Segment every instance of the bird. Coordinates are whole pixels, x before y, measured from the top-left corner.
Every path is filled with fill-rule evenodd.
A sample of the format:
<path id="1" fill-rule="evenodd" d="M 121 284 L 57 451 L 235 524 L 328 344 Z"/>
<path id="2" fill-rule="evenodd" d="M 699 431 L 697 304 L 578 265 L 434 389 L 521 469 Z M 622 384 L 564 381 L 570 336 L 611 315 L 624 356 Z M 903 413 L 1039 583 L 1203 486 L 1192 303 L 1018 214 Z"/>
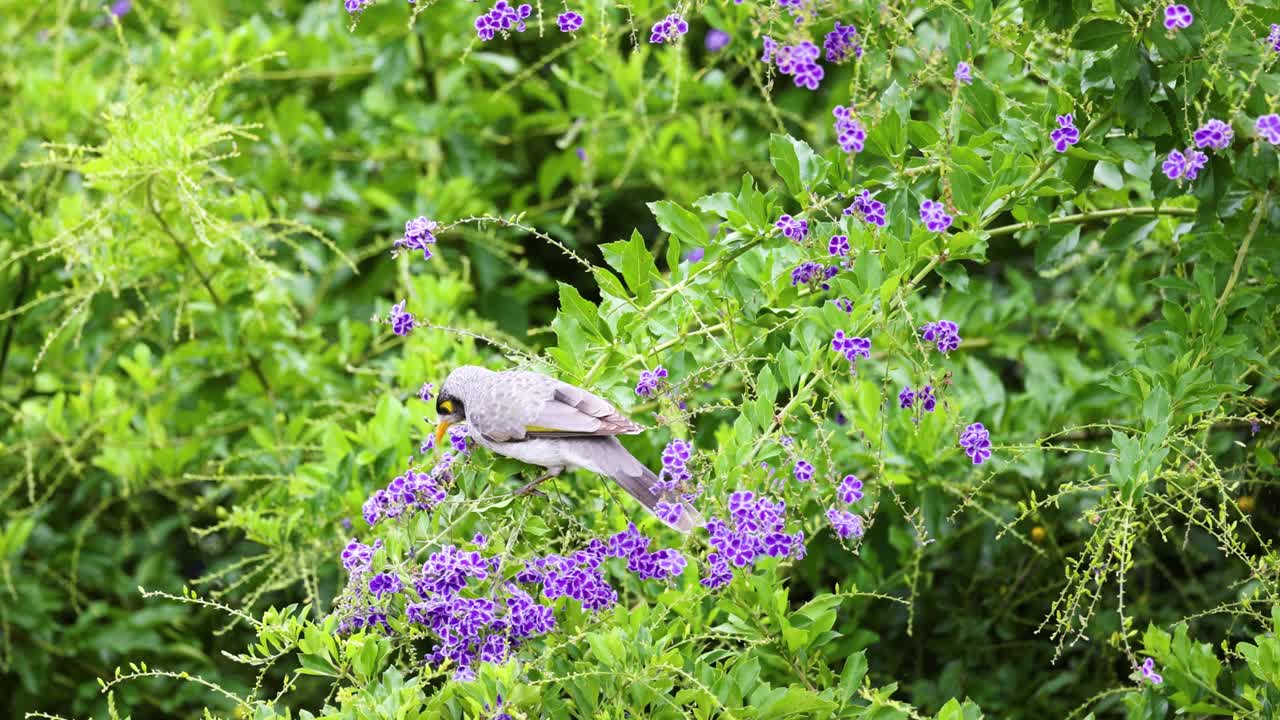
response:
<path id="1" fill-rule="evenodd" d="M 659 477 L 624 448 L 616 436 L 639 434 L 645 429 L 620 413 L 613 405 L 588 391 L 540 373 L 522 370 L 495 371 L 476 366 L 461 366 L 452 370 L 442 384 L 436 398 L 438 422 L 434 435 L 438 446 L 451 425 L 466 422 L 474 442 L 494 453 L 545 468 L 545 473 L 519 490 L 519 494 L 532 493 L 539 483 L 557 476 L 566 469 L 584 469 L 611 479 L 667 525 L 687 534 L 699 523 L 699 516 L 684 502 L 674 523 L 657 515 L 658 502 L 680 503 L 675 491 L 654 491 Z"/>

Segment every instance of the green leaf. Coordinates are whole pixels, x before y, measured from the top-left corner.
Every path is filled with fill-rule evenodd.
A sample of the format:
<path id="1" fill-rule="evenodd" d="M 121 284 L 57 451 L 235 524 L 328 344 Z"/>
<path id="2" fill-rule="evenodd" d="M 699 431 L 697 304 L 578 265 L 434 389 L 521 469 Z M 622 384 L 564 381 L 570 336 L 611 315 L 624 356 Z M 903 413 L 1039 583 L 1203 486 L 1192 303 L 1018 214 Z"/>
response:
<path id="1" fill-rule="evenodd" d="M 706 226 L 697 215 L 681 207 L 675 203 L 666 200 L 647 204 L 662 229 L 681 241 L 694 247 L 704 247 L 708 241 L 708 236 Z"/>
<path id="2" fill-rule="evenodd" d="M 830 165 L 826 160 L 817 155 L 805 141 L 778 134 L 773 134 L 770 141 L 770 157 L 775 169 L 783 179 L 792 195 L 798 197 L 808 190 L 815 190 L 827 175 Z"/>
<path id="3" fill-rule="evenodd" d="M 1112 21 L 1104 20 L 1092 20 L 1079 27 L 1072 40 L 1072 47 L 1084 50 L 1102 51 L 1114 47 L 1130 36 L 1129 29 L 1123 25 Z"/>
<path id="4" fill-rule="evenodd" d="M 559 285 L 560 310 L 571 318 L 575 320 L 590 334 L 600 340 L 606 340 L 608 329 L 599 320 L 599 311 L 596 305 L 583 297 L 575 287 L 562 282 Z"/>

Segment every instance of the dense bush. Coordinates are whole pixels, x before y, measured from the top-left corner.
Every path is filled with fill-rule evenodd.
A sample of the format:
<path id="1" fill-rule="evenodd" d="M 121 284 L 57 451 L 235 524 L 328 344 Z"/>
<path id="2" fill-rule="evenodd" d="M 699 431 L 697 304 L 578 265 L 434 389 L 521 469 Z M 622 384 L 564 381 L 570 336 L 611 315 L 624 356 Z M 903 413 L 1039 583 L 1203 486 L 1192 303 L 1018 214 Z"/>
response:
<path id="1" fill-rule="evenodd" d="M 1280 706 L 1280 620 L 1275 411 L 1280 290 L 1280 7 L 1270 0 L 869 3 L 798 0 L 631 6 L 214 0 L 189 3 L 0 0 L 5 130 L 0 136 L 0 696 L 4 713 L 37 717 L 686 718 L 1273 717 Z M 463 426 L 435 447 L 436 393 L 451 369 L 466 364 L 536 370 L 595 392 L 648 429 L 624 444 L 683 496 L 662 514 L 697 513 L 706 526 L 683 536 L 590 472 L 566 472 L 536 495 L 515 494 L 535 470 L 477 447 Z"/>

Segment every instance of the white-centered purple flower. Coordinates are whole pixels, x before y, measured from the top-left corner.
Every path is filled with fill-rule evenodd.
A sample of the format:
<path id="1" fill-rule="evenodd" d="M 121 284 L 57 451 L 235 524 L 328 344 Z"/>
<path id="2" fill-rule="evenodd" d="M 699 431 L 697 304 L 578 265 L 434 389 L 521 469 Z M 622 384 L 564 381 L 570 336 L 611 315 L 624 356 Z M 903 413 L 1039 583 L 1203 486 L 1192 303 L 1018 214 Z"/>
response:
<path id="1" fill-rule="evenodd" d="M 1255 124 L 1255 129 L 1258 135 L 1267 142 L 1274 145 L 1280 145 L 1280 114 L 1267 114 L 1259 117 Z"/>
<path id="2" fill-rule="evenodd" d="M 673 13 L 653 25 L 649 42 L 655 44 L 672 43 L 688 32 L 689 25 L 680 15 Z"/>
<path id="3" fill-rule="evenodd" d="M 958 83 L 967 85 L 972 83 L 971 67 L 969 63 L 962 61 L 957 64 L 954 73 L 954 78 Z"/>
<path id="4" fill-rule="evenodd" d="M 855 215 L 865 222 L 881 227 L 886 226 L 886 208 L 884 203 L 874 199 L 873 194 L 864 189 L 842 213 L 846 215 Z"/>
<path id="5" fill-rule="evenodd" d="M 1165 8 L 1164 17 L 1164 25 L 1167 30 L 1174 31 L 1184 29 L 1191 26 L 1194 20 L 1194 16 L 1190 9 L 1185 5 L 1181 4 L 1171 4 Z"/>
<path id="6" fill-rule="evenodd" d="M 965 428 L 961 434 L 958 443 L 965 451 L 975 465 L 979 465 L 990 459 L 992 454 L 989 433 L 981 423 L 973 423 Z"/>
<path id="7" fill-rule="evenodd" d="M 560 31 L 564 33 L 571 33 L 581 28 L 584 21 L 583 15 L 573 11 L 568 11 L 557 15 L 557 24 Z"/>
<path id="8" fill-rule="evenodd" d="M 919 212 L 921 220 L 925 223 L 927 229 L 932 232 L 944 232 L 952 225 L 953 217 L 945 212 L 945 207 L 939 202 L 926 198 L 922 203 Z"/>
<path id="9" fill-rule="evenodd" d="M 1218 119 L 1211 119 L 1193 133 L 1193 139 L 1197 148 L 1209 147 L 1216 150 L 1223 150 L 1229 147 L 1235 135 L 1230 125 Z"/>
<path id="10" fill-rule="evenodd" d="M 1072 146 L 1079 142 L 1079 131 L 1075 128 L 1073 114 L 1068 114 L 1055 117 L 1060 126 L 1051 132 L 1050 137 L 1056 151 L 1063 154 Z"/>
<path id="11" fill-rule="evenodd" d="M 853 107 L 837 106 L 833 110 L 833 115 L 836 119 L 834 125 L 838 143 L 844 152 L 852 154 L 860 152 L 864 149 L 867 133 L 865 126 L 852 113 Z"/>

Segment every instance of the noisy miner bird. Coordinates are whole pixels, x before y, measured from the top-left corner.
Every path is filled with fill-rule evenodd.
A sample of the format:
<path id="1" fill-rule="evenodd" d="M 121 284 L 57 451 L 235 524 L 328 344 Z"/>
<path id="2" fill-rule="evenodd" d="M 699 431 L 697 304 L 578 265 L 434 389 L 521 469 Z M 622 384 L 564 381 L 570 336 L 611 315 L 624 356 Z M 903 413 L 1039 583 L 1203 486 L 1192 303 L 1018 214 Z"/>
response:
<path id="1" fill-rule="evenodd" d="M 561 473 L 565 468 L 581 468 L 611 478 L 652 513 L 659 501 L 680 502 L 674 492 L 654 493 L 658 477 L 623 447 L 615 435 L 640 433 L 642 428 L 619 413 L 610 403 L 585 390 L 536 372 L 513 370 L 497 372 L 474 366 L 461 366 L 452 371 L 442 385 L 437 397 L 438 424 L 435 435 L 438 445 L 451 425 L 465 420 L 476 443 L 500 455 L 545 468 L 547 472 L 520 490 L 528 493 L 540 483 Z M 676 522 L 667 524 L 687 534 L 697 523 L 697 516 L 686 505 Z"/>

